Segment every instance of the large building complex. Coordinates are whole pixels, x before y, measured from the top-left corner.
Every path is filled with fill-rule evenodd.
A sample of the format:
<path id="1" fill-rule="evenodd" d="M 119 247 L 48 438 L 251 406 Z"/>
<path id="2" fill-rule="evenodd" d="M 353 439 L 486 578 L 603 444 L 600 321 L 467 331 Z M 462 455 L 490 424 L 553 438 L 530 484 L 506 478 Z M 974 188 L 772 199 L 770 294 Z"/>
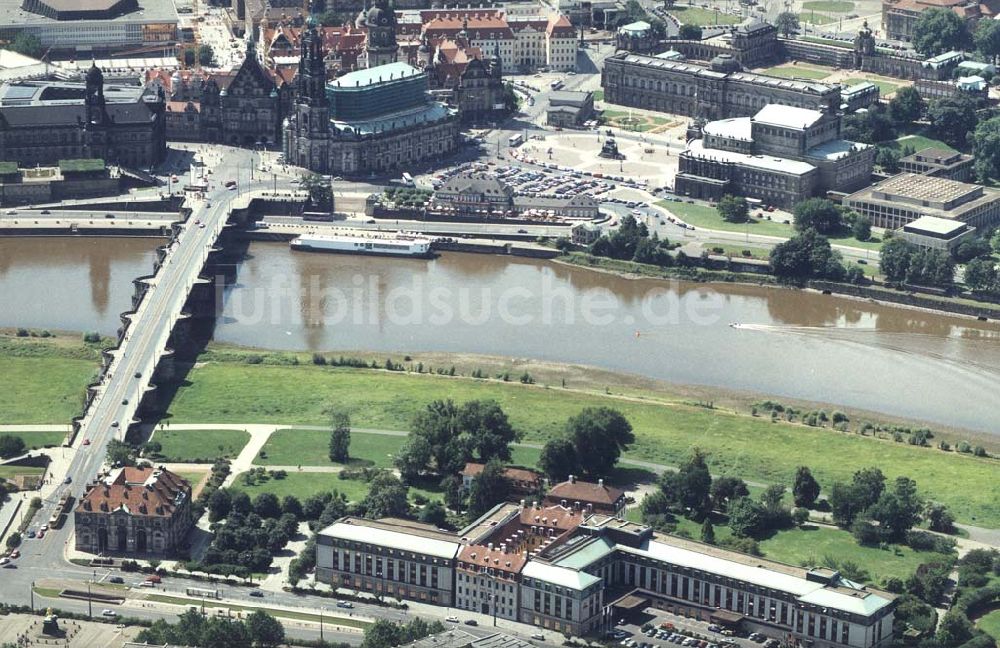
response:
<path id="1" fill-rule="evenodd" d="M 914 28 L 921 12 L 934 8 L 950 9 L 966 22 L 971 32 L 975 32 L 975 24 L 981 18 L 995 16 L 997 7 L 996 2 L 985 2 L 981 3 L 977 0 L 882 0 L 882 22 L 886 37 L 895 40 L 909 41 L 913 38 Z"/>
<path id="2" fill-rule="evenodd" d="M 731 55 L 723 54 L 715 57 L 708 66 L 693 63 L 637 54 L 619 53 L 605 60 L 602 81 L 606 102 L 627 106 L 707 119 L 751 116 L 767 104 L 778 104 L 833 113 L 840 109 L 841 99 L 839 86 L 815 82 L 778 78 L 742 71 L 740 64 Z"/>
<path id="3" fill-rule="evenodd" d="M 36 36 L 44 47 L 59 50 L 103 52 L 142 47 L 161 47 L 165 50 L 172 50 L 177 41 L 178 18 L 173 2 L 158 0 L 80 0 L 76 2 L 65 0 L 0 0 L 0 41 L 13 41 L 21 31 Z"/>
<path id="4" fill-rule="evenodd" d="M 283 146 L 286 159 L 291 163 L 317 172 L 353 175 L 386 172 L 393 169 L 403 169 L 430 159 L 441 159 L 452 153 L 459 144 L 458 111 L 429 98 L 427 74 L 405 63 L 395 62 L 349 73 L 327 84 L 322 43 L 313 22 L 302 39 L 294 109 L 283 125 Z"/>
<path id="5" fill-rule="evenodd" d="M 840 116 L 825 112 L 772 104 L 762 108 L 752 117 L 740 117 L 710 122 L 701 127 L 702 137 L 691 141 L 680 157 L 675 189 L 676 193 L 715 201 L 727 193 L 759 199 L 769 204 L 788 207 L 809 197 L 830 191 L 847 192 L 867 184 L 871 176 L 875 155 L 873 146 L 840 139 Z"/>
<path id="6" fill-rule="evenodd" d="M 317 579 L 337 587 L 386 594 L 489 614 L 573 635 L 596 633 L 631 608 L 657 607 L 707 620 L 725 616 L 727 623 L 818 648 L 880 648 L 892 642 L 893 596 L 855 583 L 832 570 L 794 567 L 652 532 L 649 528 L 610 516 L 558 505 L 522 504 L 501 504 L 465 529 L 452 533 L 409 521 L 344 518 L 319 533 L 317 541 Z"/>
<path id="7" fill-rule="evenodd" d="M 987 230 L 1000 223 L 1000 190 L 938 177 L 905 172 L 889 178 L 873 186 L 864 188 L 844 198 L 843 204 L 860 214 L 869 217 L 875 227 L 898 229 L 924 216 L 953 220 L 981 230 Z"/>
<path id="8" fill-rule="evenodd" d="M 191 488 L 187 481 L 163 467 L 154 468 L 148 466 L 143 468 L 129 467 L 119 468 L 88 486 L 74 512 L 76 550 L 92 553 L 106 552 L 168 554 L 182 545 L 193 523 L 191 511 Z"/>
<path id="9" fill-rule="evenodd" d="M 26 82 L 0 86 L 0 160 L 16 162 L 21 165 L 52 164 L 68 159 L 97 158 L 113 164 L 138 167 L 147 167 L 160 161 L 166 153 L 165 99 L 161 91 L 136 87 L 105 87 L 103 73 L 95 66 L 88 71 L 84 84 L 56 82 Z"/>

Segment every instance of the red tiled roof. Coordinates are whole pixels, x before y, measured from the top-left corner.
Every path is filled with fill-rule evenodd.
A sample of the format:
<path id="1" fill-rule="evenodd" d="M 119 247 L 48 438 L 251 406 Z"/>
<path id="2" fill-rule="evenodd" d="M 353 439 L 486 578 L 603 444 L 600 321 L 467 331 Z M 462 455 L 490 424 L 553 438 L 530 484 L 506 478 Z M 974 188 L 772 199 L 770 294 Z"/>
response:
<path id="1" fill-rule="evenodd" d="M 563 482 L 552 487 L 546 497 L 551 500 L 560 500 L 575 501 L 613 506 L 625 494 L 623 490 L 607 485 L 581 481 L 576 479 Z"/>
<path id="2" fill-rule="evenodd" d="M 558 505 L 535 508 L 528 506 L 521 510 L 519 517 L 520 524 L 528 527 L 533 526 L 548 528 L 553 528 L 560 531 L 567 531 L 577 527 L 583 522 L 583 514 L 570 508 Z"/>
<path id="3" fill-rule="evenodd" d="M 512 481 L 529 482 L 535 482 L 540 481 L 541 475 L 533 471 L 526 469 L 511 467 L 505 468 L 505 476 Z M 480 475 L 485 467 L 483 463 L 468 462 L 463 470 L 461 475 L 473 477 Z"/>
<path id="4" fill-rule="evenodd" d="M 132 515 L 143 516 L 168 517 L 174 513 L 179 503 L 190 498 L 191 489 L 189 484 L 176 474 L 163 468 L 143 467 L 145 468 L 127 467 L 118 470 L 104 480 L 92 484 L 82 498 L 76 510 L 90 512 L 112 512 L 121 509 Z"/>
<path id="5" fill-rule="evenodd" d="M 470 545 L 462 548 L 459 553 L 458 560 L 470 566 L 481 566 L 490 567 L 503 572 L 515 574 L 520 573 L 527 561 L 527 555 L 522 552 L 516 552 L 511 550 L 503 551 L 496 544 L 492 550 L 486 545 Z"/>

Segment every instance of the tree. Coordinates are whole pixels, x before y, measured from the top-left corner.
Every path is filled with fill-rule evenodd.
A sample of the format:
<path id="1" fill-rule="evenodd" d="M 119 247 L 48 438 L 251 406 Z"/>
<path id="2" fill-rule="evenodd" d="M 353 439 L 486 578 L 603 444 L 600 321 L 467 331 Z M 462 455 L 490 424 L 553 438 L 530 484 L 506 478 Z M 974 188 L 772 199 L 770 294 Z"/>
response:
<path id="1" fill-rule="evenodd" d="M 488 462 L 493 459 L 500 459 L 508 462 L 511 458 L 510 444 L 520 439 L 520 434 L 513 429 L 506 414 L 495 400 L 473 400 L 464 404 L 458 411 L 458 425 L 463 434 L 469 435 L 473 440 L 473 446 L 481 462 Z"/>
<path id="2" fill-rule="evenodd" d="M 745 198 L 726 194 L 719 201 L 717 205 L 717 210 L 719 214 L 725 221 L 733 223 L 742 223 L 747 221 L 749 217 L 749 207 Z"/>
<path id="3" fill-rule="evenodd" d="M 782 484 L 771 484 L 762 493 L 760 499 L 761 508 L 762 528 L 771 529 L 787 526 L 791 520 L 790 511 L 783 503 L 783 499 L 787 488 Z"/>
<path id="4" fill-rule="evenodd" d="M 261 610 L 257 610 L 247 617 L 245 622 L 250 638 L 256 648 L 276 648 L 284 643 L 285 635 L 284 628 L 276 618 Z"/>
<path id="5" fill-rule="evenodd" d="M 707 544 L 715 544 L 716 540 L 714 531 L 714 527 L 710 519 L 707 516 L 702 525 L 701 534 L 701 541 Z"/>
<path id="6" fill-rule="evenodd" d="M 111 439 L 108 444 L 106 452 L 106 460 L 113 466 L 134 466 L 136 449 L 129 444 L 117 439 Z"/>
<path id="7" fill-rule="evenodd" d="M 572 440 L 566 437 L 559 437 L 550 440 L 543 446 L 538 464 L 544 473 L 553 480 L 564 479 L 569 475 L 581 472 L 575 446 Z"/>
<path id="8" fill-rule="evenodd" d="M 961 609 L 951 609 L 944 616 L 941 621 L 937 631 L 936 637 L 939 642 L 945 646 L 957 646 L 966 642 L 972 637 L 973 629 L 972 625 L 967 615 Z"/>
<path id="9" fill-rule="evenodd" d="M 206 43 L 199 46 L 197 54 L 199 64 L 203 66 L 207 66 L 211 65 L 214 57 L 214 52 L 212 47 Z"/>
<path id="10" fill-rule="evenodd" d="M 725 512 L 729 502 L 737 498 L 749 496 L 750 492 L 745 482 L 740 478 L 729 476 L 724 476 L 713 480 L 711 487 L 711 496 L 713 508 L 717 510 Z"/>
<path id="11" fill-rule="evenodd" d="M 437 500 L 432 500 L 424 506 L 419 515 L 419 521 L 426 524 L 431 524 L 437 527 L 444 527 L 447 523 L 447 511 L 441 502 Z"/>
<path id="12" fill-rule="evenodd" d="M 887 113 L 886 109 L 880 104 L 874 104 L 869 107 L 867 112 L 857 112 L 844 117 L 842 135 L 845 139 L 870 144 L 874 144 L 894 138 L 893 124 Z"/>
<path id="13" fill-rule="evenodd" d="M 930 103 L 927 112 L 932 131 L 936 136 L 955 148 L 964 148 L 968 145 L 969 135 L 974 133 L 977 127 L 976 101 L 972 98 L 963 93 L 955 96 L 936 100 Z"/>
<path id="14" fill-rule="evenodd" d="M 792 34 L 798 32 L 800 28 L 799 15 L 793 12 L 787 11 L 778 14 L 775 21 L 775 27 L 787 38 Z"/>
<path id="15" fill-rule="evenodd" d="M 966 265 L 964 277 L 964 282 L 970 289 L 983 292 L 996 292 L 1000 291 L 1000 278 L 997 271 L 995 262 L 990 258 L 986 257 L 981 257 L 972 260 Z"/>
<path id="16" fill-rule="evenodd" d="M 857 489 L 856 497 L 862 510 L 866 510 L 877 502 L 881 496 L 885 488 L 885 477 L 881 470 L 876 467 L 871 467 L 856 471 L 852 477 L 852 483 Z"/>
<path id="17" fill-rule="evenodd" d="M 304 173 L 301 178 L 301 187 L 305 189 L 308 193 L 310 202 L 314 208 L 324 210 L 332 210 L 333 206 L 333 197 L 332 188 L 330 182 L 322 175 L 314 173 Z"/>
<path id="18" fill-rule="evenodd" d="M 281 511 L 283 515 L 288 514 L 292 515 L 297 519 L 301 518 L 303 513 L 302 504 L 296 496 L 290 494 L 283 497 L 281 503 Z"/>
<path id="19" fill-rule="evenodd" d="M 880 269 L 889 282 L 898 283 L 904 281 L 909 267 L 910 257 L 914 251 L 914 246 L 904 239 L 898 238 L 891 238 L 881 245 L 880 254 Z"/>
<path id="20" fill-rule="evenodd" d="M 405 517 L 409 515 L 408 490 L 392 473 L 383 473 L 372 480 L 369 484 L 369 491 L 359 505 L 366 518 L 375 519 L 386 517 Z"/>
<path id="21" fill-rule="evenodd" d="M 362 648 L 389 648 L 399 645 L 402 641 L 402 628 L 398 623 L 381 618 L 377 618 L 364 632 L 364 638 L 362 644 Z"/>
<path id="22" fill-rule="evenodd" d="M 795 505 L 799 507 L 810 508 L 814 507 L 820 493 L 821 488 L 819 484 L 812 475 L 810 469 L 804 465 L 797 468 L 793 485 L 793 497 Z"/>
<path id="23" fill-rule="evenodd" d="M 981 238 L 971 238 L 963 241 L 952 250 L 952 255 L 955 260 L 960 263 L 965 263 L 977 258 L 991 255 L 992 249 L 988 241 Z"/>
<path id="24" fill-rule="evenodd" d="M 953 533 L 955 530 L 954 524 L 956 519 L 944 505 L 935 503 L 929 503 L 925 512 L 925 516 L 928 521 L 930 530 L 945 533 Z"/>
<path id="25" fill-rule="evenodd" d="M 346 463 L 349 459 L 350 433 L 350 420 L 349 416 L 346 412 L 335 410 L 330 415 L 332 429 L 329 444 L 329 457 L 331 461 L 339 463 Z"/>
<path id="26" fill-rule="evenodd" d="M 680 40 L 701 40 L 702 36 L 702 29 L 700 26 L 688 24 L 684 24 L 679 27 L 678 36 Z"/>
<path id="27" fill-rule="evenodd" d="M 232 501 L 228 489 L 220 488 L 213 492 L 209 500 L 209 522 L 216 522 L 225 518 L 229 515 L 231 508 Z"/>
<path id="28" fill-rule="evenodd" d="M 401 448 L 394 460 L 395 465 L 399 469 L 402 480 L 408 483 L 412 481 L 428 466 L 432 458 L 432 449 L 427 437 L 411 434 Z"/>
<path id="29" fill-rule="evenodd" d="M 473 481 L 470 489 L 468 511 L 472 518 L 477 518 L 488 511 L 498 503 L 505 501 L 509 496 L 511 489 L 511 483 L 506 477 L 504 464 L 495 459 L 486 463 L 482 471 Z"/>
<path id="30" fill-rule="evenodd" d="M 38 37 L 25 31 L 20 31 L 15 37 L 9 47 L 12 51 L 34 58 L 40 57 L 44 51 L 42 43 Z"/>
<path id="31" fill-rule="evenodd" d="M 852 236 L 859 241 L 867 241 L 871 239 L 872 233 L 872 224 L 870 219 L 866 216 L 858 215 L 854 220 L 852 227 Z"/>
<path id="32" fill-rule="evenodd" d="M 631 424 L 619 411 L 605 407 L 586 408 L 568 420 L 565 429 L 566 436 L 573 442 L 582 473 L 594 479 L 607 476 L 615 466 L 621 453 L 629 447 L 635 440 Z"/>
<path id="33" fill-rule="evenodd" d="M 8 550 L 14 549 L 20 545 L 22 538 L 20 532 L 16 531 L 12 531 L 8 536 L 5 542 L 5 544 Z"/>
<path id="34" fill-rule="evenodd" d="M 231 493 L 231 507 L 229 511 L 245 515 L 253 511 L 253 506 L 249 495 L 244 492 L 240 491 L 241 492 Z"/>
<path id="35" fill-rule="evenodd" d="M 993 117 L 978 124 L 972 136 L 973 150 L 975 161 L 975 170 L 979 180 L 984 182 L 994 178 L 1000 178 L 1000 117 Z M 988 21 L 996 30 L 1000 31 L 1000 23 L 993 21 Z"/>
<path id="36" fill-rule="evenodd" d="M 920 513 L 925 508 L 922 500 L 917 494 L 915 481 L 909 478 L 900 476 L 895 480 L 892 491 L 882 493 L 878 500 L 872 507 L 872 517 L 878 521 L 890 540 L 899 541 L 905 537 L 907 532 L 920 521 Z"/>
<path id="37" fill-rule="evenodd" d="M 821 198 L 810 198 L 795 205 L 794 210 L 795 228 L 800 232 L 810 229 L 814 229 L 821 234 L 828 234 L 835 233 L 842 225 L 840 212 L 832 201 Z"/>
<path id="38" fill-rule="evenodd" d="M 829 489 L 828 499 L 834 523 L 843 528 L 850 528 L 857 517 L 865 508 L 860 505 L 855 485 L 836 482 Z"/>
<path id="39" fill-rule="evenodd" d="M 984 58 L 995 63 L 1000 55 L 1000 23 L 993 21 L 978 21 L 976 30 L 973 36 L 973 41 L 976 48 Z"/>
<path id="40" fill-rule="evenodd" d="M 887 173 L 895 173 L 899 171 L 900 153 L 893 149 L 888 147 L 879 147 L 876 155 L 875 164 Z"/>
<path id="41" fill-rule="evenodd" d="M 264 492 L 257 495 L 253 500 L 253 506 L 254 512 L 262 518 L 275 518 L 281 515 L 281 508 L 279 500 L 274 493 Z"/>
<path id="42" fill-rule="evenodd" d="M 953 50 L 966 50 L 970 43 L 970 36 L 963 19 L 950 9 L 936 8 L 931 8 L 921 11 L 913 29 L 913 46 L 916 51 L 926 57 L 932 57 Z"/>
<path id="43" fill-rule="evenodd" d="M 22 437 L 5 434 L 0 436 L 0 458 L 5 458 L 14 457 L 25 453 L 26 447 Z"/>
<path id="44" fill-rule="evenodd" d="M 918 91 L 912 86 L 905 86 L 897 90 L 893 98 L 889 103 L 889 115 L 894 122 L 900 125 L 910 124 L 918 120 L 922 117 L 926 107 L 926 103 L 923 99 Z"/>
<path id="45" fill-rule="evenodd" d="M 729 525 L 734 534 L 739 537 L 750 537 L 756 535 L 761 529 L 762 513 L 760 505 L 748 497 L 742 497 L 730 502 L 728 510 Z"/>
<path id="46" fill-rule="evenodd" d="M 681 465 L 677 473 L 676 490 L 677 488 L 676 499 L 682 507 L 691 512 L 692 516 L 698 518 L 708 514 L 711 509 L 711 494 L 712 479 L 703 452 L 695 446 L 687 459 Z"/>
<path id="47" fill-rule="evenodd" d="M 184 48 L 183 51 L 183 57 L 185 66 L 193 66 L 195 62 L 196 58 L 196 51 L 192 48 Z"/>
<path id="48" fill-rule="evenodd" d="M 841 255 L 833 250 L 828 240 L 813 229 L 809 229 L 794 237 L 775 246 L 770 253 L 770 263 L 775 276 L 792 279 L 806 279 L 814 277 L 840 280 L 844 278 L 846 273 Z"/>

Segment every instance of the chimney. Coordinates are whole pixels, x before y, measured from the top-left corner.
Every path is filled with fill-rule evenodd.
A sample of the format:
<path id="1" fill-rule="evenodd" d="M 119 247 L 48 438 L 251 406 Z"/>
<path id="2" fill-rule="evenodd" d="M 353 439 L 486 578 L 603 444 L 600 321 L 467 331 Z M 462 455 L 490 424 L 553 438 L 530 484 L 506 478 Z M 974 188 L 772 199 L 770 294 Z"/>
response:
<path id="1" fill-rule="evenodd" d="M 567 501 L 566 499 L 562 499 L 561 502 L 561 506 L 566 507 L 567 503 Z"/>
<path id="2" fill-rule="evenodd" d="M 568 478 L 568 480 L 571 484 L 575 484 L 576 482 L 576 478 L 574 475 L 570 474 Z"/>
<path id="3" fill-rule="evenodd" d="M 507 547 L 506 543 L 501 543 L 500 546 L 500 551 L 503 553 L 507 553 Z"/>
<path id="4" fill-rule="evenodd" d="M 526 500 L 525 499 L 521 499 L 520 502 L 520 507 L 522 510 L 524 509 L 526 504 Z"/>
<path id="5" fill-rule="evenodd" d="M 493 543 L 491 541 L 488 545 L 489 552 L 490 551 L 492 551 L 494 547 Z"/>
<path id="6" fill-rule="evenodd" d="M 599 487 L 603 488 L 604 486 L 604 482 L 603 478 L 602 478 L 598 480 L 598 483 Z"/>

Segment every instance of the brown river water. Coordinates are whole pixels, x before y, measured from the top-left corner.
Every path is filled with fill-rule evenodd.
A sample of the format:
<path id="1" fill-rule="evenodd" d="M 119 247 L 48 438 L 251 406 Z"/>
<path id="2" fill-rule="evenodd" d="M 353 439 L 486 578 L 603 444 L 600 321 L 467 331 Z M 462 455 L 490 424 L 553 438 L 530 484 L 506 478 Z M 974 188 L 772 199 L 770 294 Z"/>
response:
<path id="1" fill-rule="evenodd" d="M 222 295 L 223 311 L 215 332 L 218 341 L 281 350 L 358 350 L 462 352 L 585 364 L 671 381 L 821 401 L 1000 434 L 1000 324 L 799 291 L 750 286 L 629 279 L 543 261 L 494 256 L 447 253 L 431 261 L 291 252 L 285 243 L 253 243 L 236 280 Z M 131 279 L 150 270 L 154 239 L 28 239 L 0 239 L 0 325 L 113 332 L 129 302 Z"/>

